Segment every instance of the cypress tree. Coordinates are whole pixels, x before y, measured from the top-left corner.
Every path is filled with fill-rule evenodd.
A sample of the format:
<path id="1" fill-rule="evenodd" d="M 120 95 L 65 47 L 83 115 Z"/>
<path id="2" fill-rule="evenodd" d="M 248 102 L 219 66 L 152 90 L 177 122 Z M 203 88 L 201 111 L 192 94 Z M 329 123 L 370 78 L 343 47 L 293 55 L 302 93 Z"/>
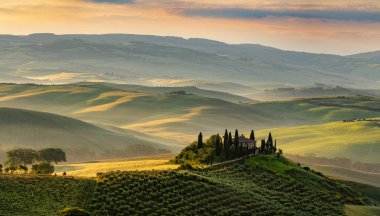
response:
<path id="1" fill-rule="evenodd" d="M 224 139 L 223 142 L 223 154 L 226 159 L 228 154 L 229 149 L 227 148 L 228 146 L 228 132 L 226 128 L 225 133 L 223 139 Z"/>
<path id="2" fill-rule="evenodd" d="M 233 142 L 235 149 L 235 157 L 239 156 L 238 155 L 239 149 L 238 150 L 239 146 L 239 134 L 237 128 L 235 131 L 234 142 Z"/>
<path id="3" fill-rule="evenodd" d="M 255 140 L 255 137 L 254 130 L 251 130 L 250 138 L 251 140 Z"/>
<path id="4" fill-rule="evenodd" d="M 200 149 L 203 148 L 203 136 L 201 132 L 200 131 L 198 138 L 197 146 L 199 150 Z"/>
<path id="5" fill-rule="evenodd" d="M 215 142 L 215 153 L 218 158 L 221 154 L 222 148 L 220 139 L 220 135 L 218 134 L 217 134 Z"/>
<path id="6" fill-rule="evenodd" d="M 231 149 L 232 144 L 233 146 L 232 136 L 231 132 L 229 132 L 228 141 L 228 152 L 227 150 L 228 154 L 227 153 L 228 157 L 229 158 L 231 154 L 230 155 L 231 151 L 230 153 Z"/>
<path id="7" fill-rule="evenodd" d="M 263 140 L 262 138 L 261 143 L 260 153 L 264 153 L 265 151 L 265 146 L 266 144 L 264 138 Z"/>
<path id="8" fill-rule="evenodd" d="M 271 153 L 272 152 L 274 147 L 273 146 L 273 139 L 270 131 L 268 136 L 267 143 L 267 149 L 268 153 Z"/>
<path id="9" fill-rule="evenodd" d="M 277 149 L 277 143 L 275 139 L 274 150 L 273 148 L 273 153 L 276 153 Z"/>

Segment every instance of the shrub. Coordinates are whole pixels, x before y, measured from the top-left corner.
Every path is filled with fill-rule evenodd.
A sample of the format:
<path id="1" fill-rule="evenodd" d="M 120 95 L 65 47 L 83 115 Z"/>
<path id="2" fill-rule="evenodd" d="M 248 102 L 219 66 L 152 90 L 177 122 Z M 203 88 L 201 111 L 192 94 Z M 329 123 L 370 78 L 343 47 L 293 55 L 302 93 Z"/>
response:
<path id="1" fill-rule="evenodd" d="M 34 164 L 32 167 L 32 173 L 37 174 L 49 174 L 49 175 L 53 173 L 55 169 L 54 166 L 46 162 L 42 162 L 38 164 Z"/>

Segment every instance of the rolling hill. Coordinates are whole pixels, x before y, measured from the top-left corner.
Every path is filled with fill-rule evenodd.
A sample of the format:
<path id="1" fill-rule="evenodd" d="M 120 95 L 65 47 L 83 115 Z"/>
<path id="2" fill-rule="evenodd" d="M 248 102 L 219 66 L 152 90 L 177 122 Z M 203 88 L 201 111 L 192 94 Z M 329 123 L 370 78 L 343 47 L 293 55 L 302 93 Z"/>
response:
<path id="1" fill-rule="evenodd" d="M 195 95 L 161 94 L 159 89 L 156 93 L 151 92 L 156 88 L 149 88 L 144 93 L 144 87 L 132 90 L 123 90 L 124 86 L 95 83 L 81 83 L 79 84 L 57 85 L 27 85 L 5 84 L 0 85 L 0 100 L 1 106 L 17 108 L 24 108 L 39 111 L 61 114 L 105 127 L 109 126 L 117 130 L 122 129 L 128 129 L 167 140 L 170 144 L 185 145 L 194 140 L 194 135 L 202 131 L 207 136 L 217 132 L 222 133 L 226 128 L 233 131 L 236 127 L 242 132 L 249 131 L 253 128 L 257 130 L 315 124 L 354 119 L 373 118 L 380 117 L 380 100 L 372 97 L 337 97 L 304 99 L 274 102 L 252 103 L 233 103 L 223 100 Z"/>
<path id="2" fill-rule="evenodd" d="M 123 157 L 128 156 L 129 145 L 142 145 L 151 146 L 153 149 L 158 148 L 166 148 L 164 145 L 135 137 L 132 133 L 111 131 L 82 121 L 67 117 L 54 114 L 11 108 L 0 108 L 0 138 L 1 160 L 5 159 L 5 152 L 15 148 L 28 148 L 39 149 L 49 147 L 58 147 L 63 149 L 67 153 L 68 161 L 83 161 L 114 157 Z M 140 152 L 140 155 L 148 154 L 145 152 Z M 135 156 L 139 155 L 139 152 L 134 152 Z"/>
<path id="3" fill-rule="evenodd" d="M 312 166 L 312 168 L 321 172 L 327 175 L 335 178 L 347 180 L 374 186 L 380 188 L 380 173 L 376 173 L 364 172 L 348 169 L 332 166 L 321 166 L 315 165 L 317 166 Z"/>
<path id="4" fill-rule="evenodd" d="M 20 82 L 63 83 L 91 80 L 104 80 L 146 85 L 157 79 L 166 79 L 175 81 L 188 80 L 206 81 L 223 83 L 228 82 L 240 85 L 279 85 L 283 84 L 309 86 L 316 82 L 337 85 L 354 88 L 378 88 L 379 74 L 379 65 L 362 58 L 347 56 L 328 55 L 286 51 L 264 46 L 246 44 L 234 45 L 203 39 L 186 39 L 175 37 L 166 37 L 135 35 L 68 35 L 35 34 L 26 36 L 20 36 L 0 35 L 0 63 L 1 79 L 9 81 Z M 63 72 L 71 75 L 63 77 L 59 75 Z"/>
<path id="5" fill-rule="evenodd" d="M 380 138 L 380 120 L 368 120 L 366 121 L 342 122 L 337 122 L 311 126 L 304 126 L 285 128 L 275 128 L 257 132 L 258 136 L 263 136 L 271 131 L 279 141 L 279 145 L 288 153 L 293 154 L 305 155 L 310 154 L 331 158 L 336 157 L 342 157 L 349 158 L 354 162 L 380 163 L 378 155 L 380 148 L 379 142 Z"/>
<path id="6" fill-rule="evenodd" d="M 310 87 L 302 87 L 298 88 L 290 87 L 286 87 L 271 89 L 267 89 L 263 91 L 257 91 L 253 93 L 248 94 L 247 97 L 255 98 L 261 100 L 268 101 L 281 100 L 298 99 L 302 98 L 325 97 L 350 96 L 355 96 L 360 95 L 365 96 L 380 97 L 380 90 L 356 89 L 344 88 L 339 86 L 331 87 L 333 86 L 328 86 L 321 84 L 317 84 L 316 86 Z"/>

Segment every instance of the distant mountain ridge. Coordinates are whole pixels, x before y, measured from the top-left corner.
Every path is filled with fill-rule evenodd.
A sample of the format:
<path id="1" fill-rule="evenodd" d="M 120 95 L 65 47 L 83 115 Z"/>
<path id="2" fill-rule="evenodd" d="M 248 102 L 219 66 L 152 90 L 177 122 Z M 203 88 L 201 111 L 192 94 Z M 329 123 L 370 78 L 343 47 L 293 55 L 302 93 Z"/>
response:
<path id="1" fill-rule="evenodd" d="M 235 45 L 204 39 L 185 39 L 177 37 L 167 37 L 140 35 L 111 34 L 107 35 L 70 35 L 35 34 L 26 36 L 0 35 L 0 56 L 2 60 L 0 67 L 0 81 L 50 83 L 64 83 L 93 80 L 139 84 L 152 84 L 151 80 L 157 79 L 178 80 L 195 80 L 222 83 L 228 82 L 240 85 L 268 85 L 287 84 L 299 86 L 309 86 L 317 82 L 353 88 L 379 88 L 378 82 L 380 78 L 380 66 L 374 63 L 371 59 L 354 56 L 344 56 L 287 51 L 259 45 L 243 44 Z M 51 75 L 56 75 L 63 72 L 72 73 L 72 77 L 49 79 L 39 78 Z M 19 71 L 16 75 L 15 71 Z"/>

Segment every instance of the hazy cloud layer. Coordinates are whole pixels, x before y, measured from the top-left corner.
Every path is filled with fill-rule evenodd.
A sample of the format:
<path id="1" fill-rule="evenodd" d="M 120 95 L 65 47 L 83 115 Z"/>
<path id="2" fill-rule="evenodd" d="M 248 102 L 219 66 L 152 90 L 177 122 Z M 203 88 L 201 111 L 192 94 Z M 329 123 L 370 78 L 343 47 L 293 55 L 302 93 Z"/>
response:
<path id="1" fill-rule="evenodd" d="M 187 9 L 182 11 L 181 14 L 189 16 L 211 17 L 224 18 L 233 18 L 254 19 L 258 19 L 274 17 L 281 18 L 290 18 L 315 19 L 333 20 L 346 21 L 361 21 L 380 22 L 380 12 L 357 11 L 353 10 L 339 10 L 335 9 L 331 10 L 284 10 L 280 11 L 270 10 L 257 10 L 253 9 L 231 8 L 218 8 L 214 9 Z"/>
<path id="2" fill-rule="evenodd" d="M 136 1 L 134 0 L 88 0 L 88 1 L 100 3 L 133 3 Z"/>

